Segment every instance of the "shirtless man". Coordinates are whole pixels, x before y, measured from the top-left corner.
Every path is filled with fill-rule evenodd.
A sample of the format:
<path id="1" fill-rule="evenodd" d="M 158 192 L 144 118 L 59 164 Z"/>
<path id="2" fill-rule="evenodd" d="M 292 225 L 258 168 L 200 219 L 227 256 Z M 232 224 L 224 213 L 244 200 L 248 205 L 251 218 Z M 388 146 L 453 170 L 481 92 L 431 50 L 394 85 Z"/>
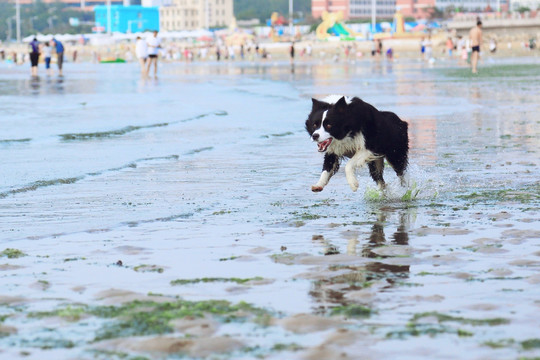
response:
<path id="1" fill-rule="evenodd" d="M 469 35 L 471 43 L 472 51 L 471 57 L 472 71 L 473 75 L 477 73 L 477 65 L 479 57 L 480 50 L 480 46 L 482 42 L 482 22 L 478 19 L 476 27 L 471 28 Z"/>

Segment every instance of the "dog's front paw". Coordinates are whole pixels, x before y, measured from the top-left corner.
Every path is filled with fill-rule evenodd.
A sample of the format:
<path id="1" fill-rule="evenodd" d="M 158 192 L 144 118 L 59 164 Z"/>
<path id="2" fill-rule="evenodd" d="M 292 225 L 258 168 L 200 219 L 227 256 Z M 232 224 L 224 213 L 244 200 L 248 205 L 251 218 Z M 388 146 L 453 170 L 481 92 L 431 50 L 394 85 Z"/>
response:
<path id="1" fill-rule="evenodd" d="M 316 185 L 312 185 L 311 188 L 312 191 L 315 192 L 320 192 L 324 189 L 322 188 L 324 187 Z"/>
<path id="2" fill-rule="evenodd" d="M 350 187 L 353 192 L 356 192 L 359 186 L 359 184 L 357 180 L 354 176 L 348 176 L 347 179 L 347 181 Z"/>

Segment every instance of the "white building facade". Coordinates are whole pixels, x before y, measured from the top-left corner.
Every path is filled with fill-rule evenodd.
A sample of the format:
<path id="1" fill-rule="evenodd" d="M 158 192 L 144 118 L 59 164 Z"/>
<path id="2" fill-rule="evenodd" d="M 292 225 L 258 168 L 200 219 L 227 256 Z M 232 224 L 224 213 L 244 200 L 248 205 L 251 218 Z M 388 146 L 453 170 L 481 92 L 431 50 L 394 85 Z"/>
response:
<path id="1" fill-rule="evenodd" d="M 467 11 L 474 12 L 479 11 L 477 12 L 483 11 L 489 7 L 494 10 L 497 8 L 497 0 L 482 0 L 484 1 L 478 0 L 436 0 L 436 8 L 443 10 L 449 7 L 456 8 L 461 8 Z"/>
<path id="2" fill-rule="evenodd" d="M 510 9 L 513 10 L 517 10 L 520 8 L 528 8 L 531 10 L 535 10 L 540 9 L 540 0 L 511 0 Z"/>
<path id="3" fill-rule="evenodd" d="M 349 5 L 349 18 L 370 18 L 372 13 L 372 0 L 350 0 Z M 396 11 L 396 0 L 375 0 L 376 18 L 393 18 Z"/>
<path id="4" fill-rule="evenodd" d="M 234 17 L 233 6 L 233 0 L 162 0 L 163 3 L 160 9 L 160 29 L 164 31 L 172 31 L 191 30 L 215 27 L 223 27 L 227 26 L 232 22 Z"/>

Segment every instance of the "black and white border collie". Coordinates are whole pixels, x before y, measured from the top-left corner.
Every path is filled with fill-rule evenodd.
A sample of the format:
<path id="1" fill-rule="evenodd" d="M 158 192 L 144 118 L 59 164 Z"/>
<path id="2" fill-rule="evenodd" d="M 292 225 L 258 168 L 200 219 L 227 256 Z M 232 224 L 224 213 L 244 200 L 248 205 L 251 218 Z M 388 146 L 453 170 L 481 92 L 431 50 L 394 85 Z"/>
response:
<path id="1" fill-rule="evenodd" d="M 312 98 L 312 109 L 305 124 L 307 132 L 318 145 L 318 151 L 325 153 L 323 168 L 319 181 L 311 187 L 312 192 L 320 192 L 327 185 L 330 179 L 338 170 L 342 159 L 349 158 L 345 168 L 347 181 L 353 191 L 357 190 L 359 185 L 354 171 L 367 163 L 371 177 L 384 190 L 385 184 L 383 177 L 384 163 L 385 157 L 401 180 L 401 184 L 405 185 L 404 173 L 408 164 L 408 124 L 400 119 L 395 113 L 376 110 L 378 109 L 356 97 L 351 98 L 338 95 L 331 95 L 320 101 Z"/>

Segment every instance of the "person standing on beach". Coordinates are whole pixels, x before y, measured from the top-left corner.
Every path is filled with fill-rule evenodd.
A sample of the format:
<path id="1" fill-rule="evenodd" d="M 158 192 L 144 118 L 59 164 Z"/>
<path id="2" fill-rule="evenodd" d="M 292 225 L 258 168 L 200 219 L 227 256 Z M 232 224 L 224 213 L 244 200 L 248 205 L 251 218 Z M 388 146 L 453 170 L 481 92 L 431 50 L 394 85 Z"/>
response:
<path id="1" fill-rule="evenodd" d="M 472 52 L 471 57 L 472 73 L 477 75 L 477 66 L 479 58 L 480 51 L 480 47 L 482 40 L 482 22 L 478 19 L 476 26 L 470 30 L 469 36 L 471 43 Z"/>
<path id="2" fill-rule="evenodd" d="M 38 42 L 36 37 L 34 37 L 32 41 L 30 43 L 30 50 L 31 70 L 31 74 L 33 77 L 37 77 L 38 73 L 38 65 L 40 53 L 40 43 Z"/>
<path id="3" fill-rule="evenodd" d="M 51 71 L 50 66 L 52 54 L 52 47 L 51 47 L 49 42 L 48 41 L 44 43 L 43 48 L 42 47 L 45 62 L 45 66 L 47 75 L 51 75 Z"/>
<path id="4" fill-rule="evenodd" d="M 290 46 L 289 52 L 290 56 L 290 61 L 292 65 L 294 62 L 295 52 L 294 41 L 293 41 Z"/>
<path id="5" fill-rule="evenodd" d="M 425 60 L 430 61 L 432 57 L 432 44 L 431 35 L 428 35 L 428 37 L 424 43 Z"/>
<path id="6" fill-rule="evenodd" d="M 447 53 L 449 58 L 452 58 L 454 46 L 454 44 L 452 39 L 449 35 L 446 42 L 446 47 Z"/>
<path id="7" fill-rule="evenodd" d="M 497 49 L 497 43 L 495 39 L 493 38 L 490 39 L 489 49 L 491 53 L 495 53 Z"/>
<path id="8" fill-rule="evenodd" d="M 154 76 L 157 77 L 157 68 L 158 56 L 159 48 L 161 48 L 161 40 L 157 37 L 158 33 L 158 30 L 153 31 L 153 36 L 151 36 L 147 39 L 148 53 L 147 70 L 147 74 L 150 74 L 150 69 L 153 63 L 154 65 Z"/>
<path id="9" fill-rule="evenodd" d="M 64 48 L 63 44 L 59 41 L 54 38 L 52 40 L 52 44 L 54 45 L 56 49 L 57 59 L 58 72 L 59 76 L 63 76 L 62 68 L 63 68 Z"/>
<path id="10" fill-rule="evenodd" d="M 144 40 L 139 36 L 137 36 L 136 41 L 135 50 L 136 56 L 139 62 L 141 69 L 141 75 L 144 76 L 147 74 L 147 65 L 148 49 L 146 41 Z"/>

